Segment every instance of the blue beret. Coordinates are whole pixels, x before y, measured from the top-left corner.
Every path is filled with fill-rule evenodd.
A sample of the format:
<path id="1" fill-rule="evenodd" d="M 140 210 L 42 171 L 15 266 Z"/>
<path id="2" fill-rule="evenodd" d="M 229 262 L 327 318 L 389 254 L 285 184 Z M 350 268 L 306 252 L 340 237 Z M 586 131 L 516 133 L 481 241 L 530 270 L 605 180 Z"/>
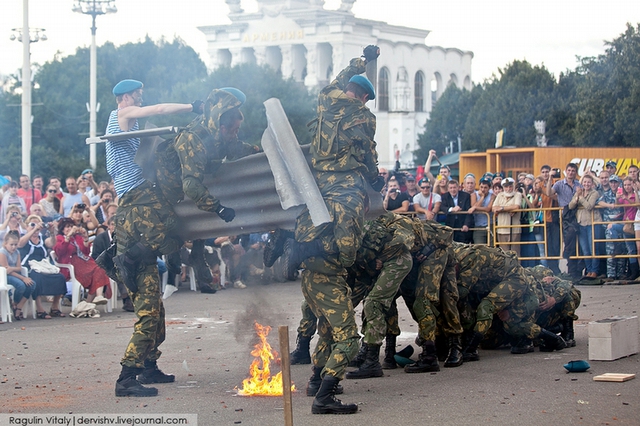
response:
<path id="1" fill-rule="evenodd" d="M 368 100 L 374 100 L 375 98 L 375 91 L 373 86 L 371 82 L 365 77 L 361 75 L 355 75 L 348 81 L 360 85 L 368 94 L 369 95 Z"/>
<path id="2" fill-rule="evenodd" d="M 91 169 L 86 169 L 82 171 L 81 175 L 84 175 L 88 173 L 93 173 L 93 170 Z"/>
<path id="3" fill-rule="evenodd" d="M 231 94 L 235 97 L 243 104 L 246 102 L 246 96 L 243 92 L 236 88 L 232 87 L 225 87 L 220 89 L 221 90 L 225 91 Z"/>
<path id="4" fill-rule="evenodd" d="M 143 83 L 139 81 L 130 79 L 126 79 L 121 81 L 115 85 L 112 91 L 115 96 L 117 96 L 132 92 L 138 89 L 143 87 Z"/>

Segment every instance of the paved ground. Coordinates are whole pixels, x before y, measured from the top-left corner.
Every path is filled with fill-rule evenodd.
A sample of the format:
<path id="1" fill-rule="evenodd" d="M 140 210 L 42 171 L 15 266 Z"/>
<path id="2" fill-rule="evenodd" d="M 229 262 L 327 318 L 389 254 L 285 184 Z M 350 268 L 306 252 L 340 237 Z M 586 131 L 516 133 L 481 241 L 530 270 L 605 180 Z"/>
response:
<path id="1" fill-rule="evenodd" d="M 245 290 L 231 289 L 208 295 L 191 292 L 183 287 L 166 302 L 168 329 L 160 365 L 163 370 L 177 374 L 177 383 L 160 385 L 160 396 L 152 398 L 114 398 L 114 383 L 120 369 L 119 361 L 132 330 L 135 315 L 120 310 L 105 314 L 98 319 L 77 319 L 29 320 L 0 325 L 0 413 L 198 413 L 198 425 L 283 425 L 283 403 L 281 398 L 237 396 L 234 390 L 248 374 L 254 321 L 273 326 L 269 341 L 277 348 L 277 326 L 288 325 L 291 342 L 295 344 L 295 334 L 302 297 L 298 282 L 248 286 Z M 562 365 L 571 360 L 588 359 L 587 322 L 615 315 L 637 315 L 640 304 L 640 286 L 619 286 L 581 287 L 583 298 L 576 330 L 578 346 L 560 352 L 511 355 L 508 350 L 481 351 L 481 361 L 431 374 L 405 374 L 401 369 L 387 370 L 383 378 L 342 382 L 345 388 L 343 401 L 359 403 L 359 413 L 349 416 L 323 416 L 310 414 L 311 398 L 305 397 L 304 388 L 310 373 L 310 366 L 291 366 L 292 379 L 300 391 L 293 394 L 294 423 L 300 425 L 364 424 L 373 425 L 410 425 L 427 424 L 448 425 L 507 424 L 530 425 L 561 424 L 609 425 L 640 425 L 640 377 L 625 383 L 594 383 L 592 376 L 608 372 L 639 374 L 640 359 L 638 355 L 612 362 L 592 362 L 588 373 L 567 374 Z M 412 344 L 417 329 L 405 311 L 399 345 Z"/>

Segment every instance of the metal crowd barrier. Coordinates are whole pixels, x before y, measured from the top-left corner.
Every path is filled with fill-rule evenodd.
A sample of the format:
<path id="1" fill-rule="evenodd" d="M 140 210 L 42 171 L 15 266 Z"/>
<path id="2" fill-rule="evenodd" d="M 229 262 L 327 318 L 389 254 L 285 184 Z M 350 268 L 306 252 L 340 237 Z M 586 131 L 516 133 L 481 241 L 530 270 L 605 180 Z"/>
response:
<path id="1" fill-rule="evenodd" d="M 496 222 L 496 215 L 485 212 L 454 212 L 446 214 L 487 214 L 489 226 L 485 228 L 469 228 L 469 232 L 480 230 L 487 230 L 487 244 L 498 247 L 505 244 L 522 246 L 529 245 L 544 247 L 544 253 L 538 256 L 519 256 L 523 260 L 563 260 L 562 256 L 564 244 L 562 212 L 564 208 L 556 207 L 547 208 L 517 209 L 513 213 L 524 213 L 531 212 L 535 214 L 542 212 L 544 217 L 548 211 L 557 211 L 559 219 L 559 255 L 553 256 L 549 255 L 548 245 L 549 237 L 545 222 L 526 224 L 521 224 L 498 226 Z M 636 224 L 636 220 L 602 221 L 596 221 L 592 210 L 591 215 L 592 246 L 591 251 L 592 255 L 584 256 L 579 254 L 579 241 L 576 242 L 576 253 L 569 258 L 574 259 L 586 259 L 590 258 L 607 259 L 613 257 L 604 253 L 600 250 L 596 250 L 597 244 L 606 244 L 607 242 L 622 243 L 633 241 L 637 244 L 640 239 L 634 235 L 627 238 L 596 238 L 596 227 L 612 223 L 627 224 Z M 531 233 L 535 234 L 536 228 L 541 228 L 542 240 L 502 242 L 497 241 L 498 229 L 518 229 L 531 228 Z M 639 254 L 616 254 L 615 258 L 626 258 L 639 257 Z M 620 205 L 620 208 L 640 207 L 640 203 Z M 417 216 L 417 212 L 405 212 L 401 214 L 413 217 Z M 595 209 L 605 209 L 597 205 Z M 454 228 L 455 231 L 461 231 L 461 228 Z"/>

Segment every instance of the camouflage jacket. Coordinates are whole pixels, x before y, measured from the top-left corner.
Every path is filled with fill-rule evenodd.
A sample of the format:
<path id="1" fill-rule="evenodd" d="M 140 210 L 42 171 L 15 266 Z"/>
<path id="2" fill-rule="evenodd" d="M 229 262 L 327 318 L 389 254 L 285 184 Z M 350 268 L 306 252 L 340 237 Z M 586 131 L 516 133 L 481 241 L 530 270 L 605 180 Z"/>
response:
<path id="1" fill-rule="evenodd" d="M 161 143 L 156 150 L 157 172 L 157 181 L 168 201 L 172 204 L 180 202 L 185 195 L 194 201 L 198 208 L 205 211 L 214 212 L 218 209 L 220 203 L 203 183 L 205 175 L 215 173 L 224 160 L 234 160 L 258 152 L 259 147 L 236 140 L 232 142 L 223 143 L 219 133 L 220 129 L 219 121 L 222 114 L 241 105 L 237 99 L 226 91 L 214 90 L 209 96 L 205 104 L 204 114 L 188 125 L 175 139 Z"/>
<path id="2" fill-rule="evenodd" d="M 316 170 L 324 172 L 343 172 L 355 170 L 359 171 L 367 181 L 371 182 L 378 177 L 376 144 L 374 138 L 376 127 L 376 117 L 359 99 L 348 97 L 344 91 L 350 78 L 365 71 L 365 62 L 359 58 L 353 58 L 350 63 L 329 85 L 322 89 L 318 97 L 317 120 L 315 124 L 315 133 L 311 146 L 312 167 Z"/>
<path id="3" fill-rule="evenodd" d="M 434 221 L 423 221 L 417 218 L 412 218 L 411 221 L 413 226 L 415 237 L 413 246 L 410 253 L 414 254 L 421 250 L 426 245 L 429 243 L 433 243 L 439 248 L 445 248 L 450 247 L 453 242 L 453 229 Z"/>
<path id="4" fill-rule="evenodd" d="M 374 220 L 366 222 L 364 226 L 364 232 L 362 245 L 357 254 L 356 261 L 360 267 L 371 273 L 372 263 L 376 259 L 385 262 L 397 256 L 404 250 L 410 250 L 414 244 L 414 234 L 411 219 L 403 216 L 392 213 L 385 213 Z"/>

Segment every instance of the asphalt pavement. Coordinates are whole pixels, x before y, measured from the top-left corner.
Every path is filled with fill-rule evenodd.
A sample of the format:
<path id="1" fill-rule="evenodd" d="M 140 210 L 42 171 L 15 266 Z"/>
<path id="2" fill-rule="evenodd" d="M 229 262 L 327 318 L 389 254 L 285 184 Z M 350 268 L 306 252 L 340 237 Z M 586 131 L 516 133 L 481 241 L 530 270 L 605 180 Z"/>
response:
<path id="1" fill-rule="evenodd" d="M 120 370 L 119 362 L 133 329 L 135 315 L 118 309 L 97 318 L 55 318 L 51 320 L 30 319 L 0 325 L 0 412 L 17 414 L 68 413 L 154 414 L 167 413 L 197 414 L 198 425 L 284 425 L 284 405 L 282 397 L 245 397 L 236 395 L 248 373 L 253 358 L 250 353 L 255 342 L 254 321 L 273 327 L 268 339 L 273 348 L 278 348 L 278 326 L 288 325 L 290 342 L 294 345 L 302 298 L 299 281 L 265 285 L 251 284 L 245 289 L 226 289 L 212 295 L 190 291 L 186 283 L 166 301 L 167 335 L 159 365 L 163 371 L 176 374 L 176 383 L 157 385 L 160 395 L 150 398 L 115 398 L 114 385 Z M 640 286 L 580 286 L 582 298 L 576 330 L 577 346 L 557 352 L 513 355 L 506 349 L 480 352 L 481 360 L 435 373 L 407 374 L 401 369 L 385 370 L 385 377 L 360 380 L 344 380 L 342 401 L 359 404 L 358 414 L 341 416 L 311 414 L 312 399 L 303 392 L 311 372 L 309 364 L 291 366 L 291 377 L 298 391 L 293 393 L 293 418 L 296 425 L 328 425 L 351 424 L 384 425 L 476 425 L 481 424 L 518 425 L 575 424 L 583 425 L 640 425 L 640 377 L 623 383 L 594 382 L 593 376 L 605 373 L 640 373 L 640 359 L 637 355 L 610 362 L 590 361 L 591 367 L 586 373 L 567 373 L 562 365 L 572 360 L 588 360 L 588 322 L 609 317 L 638 315 L 640 304 Z M 401 326 L 403 333 L 398 340 L 399 348 L 413 343 L 418 328 L 401 304 Z"/>

